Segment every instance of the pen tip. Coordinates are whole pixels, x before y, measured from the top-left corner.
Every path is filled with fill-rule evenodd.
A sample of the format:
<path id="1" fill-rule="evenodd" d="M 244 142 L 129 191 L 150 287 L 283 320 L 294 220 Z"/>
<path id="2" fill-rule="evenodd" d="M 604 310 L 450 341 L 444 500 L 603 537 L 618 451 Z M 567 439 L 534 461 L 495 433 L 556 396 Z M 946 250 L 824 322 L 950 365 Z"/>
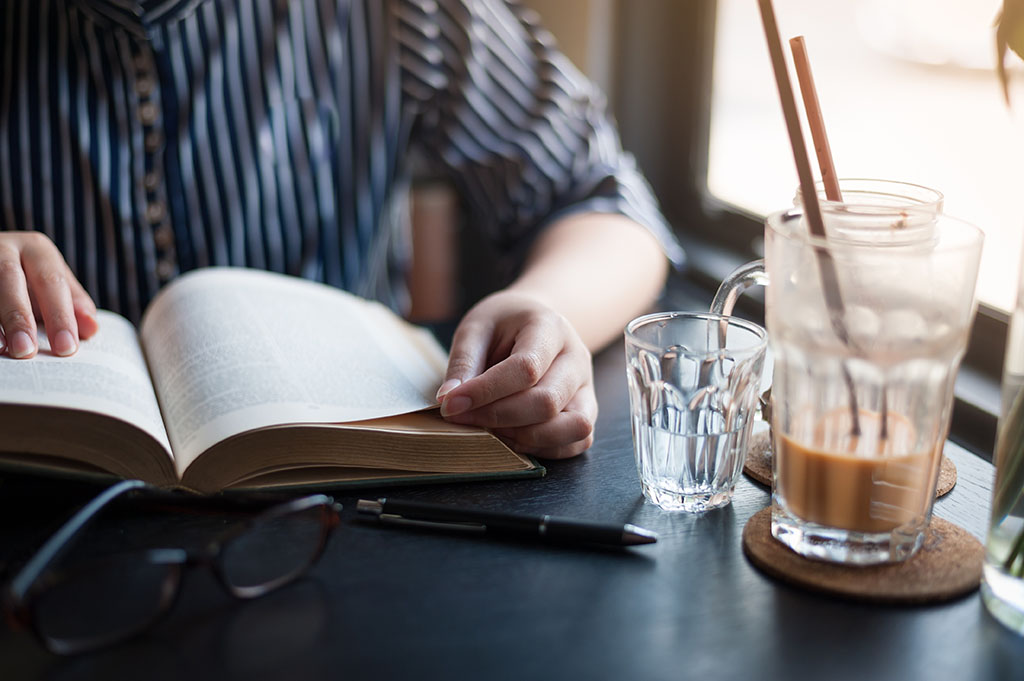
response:
<path id="1" fill-rule="evenodd" d="M 626 545 L 634 545 L 655 543 L 658 537 L 655 532 L 629 524 L 626 524 L 623 529 L 623 540 Z"/>

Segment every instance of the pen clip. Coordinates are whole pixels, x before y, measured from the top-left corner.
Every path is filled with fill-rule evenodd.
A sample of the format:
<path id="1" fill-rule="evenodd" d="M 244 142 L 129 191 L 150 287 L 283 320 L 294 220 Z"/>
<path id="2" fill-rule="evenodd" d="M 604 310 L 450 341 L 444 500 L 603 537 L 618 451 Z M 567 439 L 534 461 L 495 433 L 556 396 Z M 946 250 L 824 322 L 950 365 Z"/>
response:
<path id="1" fill-rule="evenodd" d="M 486 526 L 480 523 L 456 521 L 432 521 L 406 518 L 400 515 L 383 513 L 377 516 L 381 522 L 400 526 L 409 526 L 429 529 L 456 530 L 460 531 L 482 533 L 486 531 Z"/>

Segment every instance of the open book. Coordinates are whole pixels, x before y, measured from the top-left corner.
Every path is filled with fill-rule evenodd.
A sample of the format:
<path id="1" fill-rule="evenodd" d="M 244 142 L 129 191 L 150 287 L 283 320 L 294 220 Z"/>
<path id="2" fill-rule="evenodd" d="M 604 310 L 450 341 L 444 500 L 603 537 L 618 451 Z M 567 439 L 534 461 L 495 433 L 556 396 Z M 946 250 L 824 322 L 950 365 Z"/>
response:
<path id="1" fill-rule="evenodd" d="M 411 482 L 506 475 L 540 476 L 544 468 L 514 452 L 484 429 L 449 424 L 439 416 L 434 395 L 444 376 L 446 353 L 427 331 L 406 323 L 384 307 L 321 284 L 264 272 L 213 267 L 186 274 L 161 291 L 146 311 L 138 332 L 126 319 L 109 312 L 99 312 L 100 331 L 69 358 L 54 357 L 41 331 L 39 356 L 29 361 L 0 356 L 0 462 L 31 467 L 106 473 L 205 492 L 233 488 Z"/>

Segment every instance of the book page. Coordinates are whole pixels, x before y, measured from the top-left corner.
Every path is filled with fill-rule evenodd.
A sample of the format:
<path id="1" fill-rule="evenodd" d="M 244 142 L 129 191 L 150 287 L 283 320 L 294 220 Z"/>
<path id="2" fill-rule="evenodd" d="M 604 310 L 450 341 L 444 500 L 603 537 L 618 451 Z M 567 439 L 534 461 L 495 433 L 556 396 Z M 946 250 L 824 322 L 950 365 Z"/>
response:
<path id="1" fill-rule="evenodd" d="M 170 446 L 146 364 L 134 327 L 125 319 L 113 313 L 100 310 L 97 315 L 99 330 L 92 338 L 82 341 L 77 352 L 69 357 L 53 356 L 43 328 L 39 327 L 39 351 L 35 359 L 18 360 L 0 354 L 0 403 L 51 406 L 105 414 L 133 424 L 147 432 L 163 446 L 171 457 Z"/>
<path id="2" fill-rule="evenodd" d="M 141 339 L 149 360 L 180 476 L 196 457 L 218 441 L 247 430 L 286 423 L 342 422 L 382 417 L 416 410 L 436 404 L 435 393 L 444 375 L 445 353 L 426 331 L 413 328 L 381 306 L 324 285 L 264 272 L 226 268 L 210 268 L 188 273 L 158 295 L 143 318 Z"/>

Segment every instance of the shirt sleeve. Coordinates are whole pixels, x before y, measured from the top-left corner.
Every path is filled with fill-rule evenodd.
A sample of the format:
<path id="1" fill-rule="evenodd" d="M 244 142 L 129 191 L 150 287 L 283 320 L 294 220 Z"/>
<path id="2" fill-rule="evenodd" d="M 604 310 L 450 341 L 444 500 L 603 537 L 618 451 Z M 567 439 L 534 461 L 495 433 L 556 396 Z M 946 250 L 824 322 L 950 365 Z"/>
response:
<path id="1" fill-rule="evenodd" d="M 667 256 L 678 267 L 683 263 L 683 252 L 660 212 L 651 189 L 637 168 L 633 157 L 622 150 L 617 131 L 606 112 L 604 95 L 556 49 L 552 36 L 537 24 L 534 13 L 513 2 L 498 0 L 408 0 L 398 28 L 404 95 L 421 103 L 414 129 L 414 139 L 425 157 L 448 172 L 469 210 L 471 222 L 482 230 L 500 251 L 518 264 L 538 234 L 552 221 L 577 212 L 621 213 L 647 228 L 657 239 Z"/>

